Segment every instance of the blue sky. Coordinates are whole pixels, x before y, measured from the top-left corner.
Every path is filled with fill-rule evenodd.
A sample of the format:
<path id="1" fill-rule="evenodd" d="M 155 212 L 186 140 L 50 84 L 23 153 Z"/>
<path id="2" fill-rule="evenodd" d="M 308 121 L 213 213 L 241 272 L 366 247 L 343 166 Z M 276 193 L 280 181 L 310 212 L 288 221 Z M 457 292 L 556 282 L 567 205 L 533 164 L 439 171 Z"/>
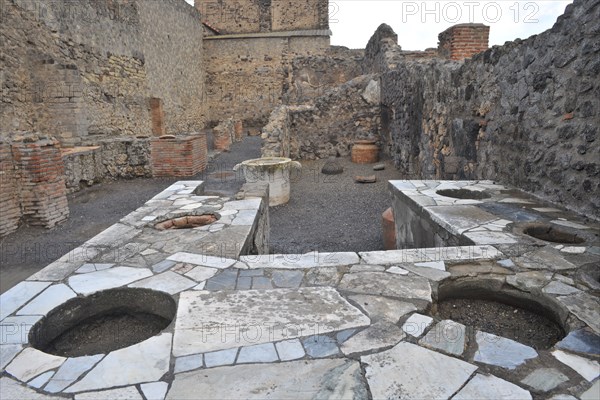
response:
<path id="1" fill-rule="evenodd" d="M 429 47 L 437 47 L 437 35 L 454 24 L 470 22 L 482 23 L 491 26 L 490 45 L 500 45 L 517 38 L 523 39 L 551 28 L 557 17 L 563 13 L 566 6 L 573 1 L 555 0 L 531 1 L 504 0 L 490 1 L 460 0 L 425 1 L 391 0 L 330 0 L 330 27 L 333 32 L 331 39 L 331 45 L 340 45 L 352 48 L 364 48 L 373 33 L 381 23 L 388 23 L 398 35 L 400 45 L 406 50 L 422 50 Z M 185 0 L 192 4 L 194 0 Z"/>

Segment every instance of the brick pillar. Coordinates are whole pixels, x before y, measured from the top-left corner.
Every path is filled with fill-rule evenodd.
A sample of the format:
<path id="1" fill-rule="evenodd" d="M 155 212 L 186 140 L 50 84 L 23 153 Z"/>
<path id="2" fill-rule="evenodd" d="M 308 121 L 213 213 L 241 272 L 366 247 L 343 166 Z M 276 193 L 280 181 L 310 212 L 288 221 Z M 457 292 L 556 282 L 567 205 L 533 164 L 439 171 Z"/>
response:
<path id="1" fill-rule="evenodd" d="M 194 135 L 174 137 L 156 138 L 151 141 L 151 153 L 153 176 L 160 177 L 168 176 L 185 177 L 193 176 L 205 169 L 207 164 L 207 141 L 205 133 L 192 134 Z"/>
<path id="2" fill-rule="evenodd" d="M 438 35 L 439 42 L 438 52 L 442 57 L 454 60 L 463 60 L 488 49 L 490 27 L 482 24 L 460 24 L 451 27 Z"/>
<path id="3" fill-rule="evenodd" d="M 152 132 L 154 136 L 162 136 L 166 134 L 166 130 L 164 122 L 164 117 L 163 104 L 161 98 L 150 98 L 149 102 L 152 124 Z"/>
<path id="4" fill-rule="evenodd" d="M 14 139 L 12 143 L 12 153 L 15 165 L 18 172 L 17 177 L 20 183 L 20 197 L 21 207 L 25 220 L 32 225 L 38 225 L 50 228 L 67 219 L 69 214 L 63 163 L 60 144 L 56 139 L 36 134 L 26 134 Z"/>
<path id="5" fill-rule="evenodd" d="M 0 138 L 0 238 L 14 232 L 18 227 L 21 216 L 21 211 L 19 203 L 19 191 L 15 175 L 15 171 L 10 144 L 7 139 Z"/>

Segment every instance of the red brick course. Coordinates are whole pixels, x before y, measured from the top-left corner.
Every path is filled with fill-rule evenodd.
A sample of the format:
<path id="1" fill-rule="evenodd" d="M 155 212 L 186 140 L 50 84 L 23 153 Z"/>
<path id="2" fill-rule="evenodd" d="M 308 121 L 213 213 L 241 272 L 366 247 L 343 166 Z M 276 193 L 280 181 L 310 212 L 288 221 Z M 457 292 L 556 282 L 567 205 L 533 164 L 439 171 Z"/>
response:
<path id="1" fill-rule="evenodd" d="M 207 141 L 205 133 L 196 133 L 192 135 L 175 137 L 159 138 L 151 140 L 151 154 L 153 175 L 157 177 L 173 176 L 178 177 L 186 177 L 193 176 L 205 169 L 207 164 Z"/>

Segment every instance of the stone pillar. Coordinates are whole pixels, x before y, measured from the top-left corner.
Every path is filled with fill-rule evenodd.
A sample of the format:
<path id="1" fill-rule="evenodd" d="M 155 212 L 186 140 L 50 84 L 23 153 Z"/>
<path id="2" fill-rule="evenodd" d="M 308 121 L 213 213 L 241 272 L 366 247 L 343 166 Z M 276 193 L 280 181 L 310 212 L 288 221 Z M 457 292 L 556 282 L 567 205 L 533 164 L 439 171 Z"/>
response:
<path id="1" fill-rule="evenodd" d="M 153 139 L 151 142 L 151 155 L 153 176 L 158 177 L 170 176 L 181 177 L 186 177 L 193 176 L 204 170 L 207 165 L 207 141 L 205 133 L 196 133 L 186 136 L 167 136 L 160 138 Z"/>
<path id="2" fill-rule="evenodd" d="M 440 56 L 453 60 L 463 60 L 488 49 L 490 27 L 482 24 L 460 24 L 451 27 L 438 35 L 439 42 L 438 51 Z"/>
<path id="3" fill-rule="evenodd" d="M 216 150 L 230 151 L 229 150 L 235 136 L 235 124 L 232 118 L 230 118 L 223 121 L 213 129 L 214 142 L 214 146 Z"/>
<path id="4" fill-rule="evenodd" d="M 55 138 L 32 133 L 14 136 L 11 147 L 14 163 L 17 170 L 17 177 L 20 187 L 20 200 L 23 217 L 29 224 L 43 226 L 47 228 L 51 228 L 68 218 L 69 214 L 68 202 L 66 196 L 66 188 L 63 162 L 60 144 Z"/>
<path id="5" fill-rule="evenodd" d="M 151 117 L 152 123 L 152 130 L 153 136 L 162 136 L 166 134 L 166 130 L 164 120 L 163 101 L 159 98 L 150 98 L 149 103 Z"/>

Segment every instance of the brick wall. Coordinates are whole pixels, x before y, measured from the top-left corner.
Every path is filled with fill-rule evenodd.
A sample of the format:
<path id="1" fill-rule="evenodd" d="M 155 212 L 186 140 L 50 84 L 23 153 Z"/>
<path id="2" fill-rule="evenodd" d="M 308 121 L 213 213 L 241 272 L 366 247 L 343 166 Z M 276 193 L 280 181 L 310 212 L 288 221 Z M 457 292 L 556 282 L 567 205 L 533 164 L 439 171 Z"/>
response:
<path id="1" fill-rule="evenodd" d="M 482 24 L 460 24 L 451 27 L 439 34 L 439 44 L 438 51 L 440 56 L 454 60 L 463 60 L 488 49 L 490 27 Z"/>
<path id="2" fill-rule="evenodd" d="M 21 216 L 21 212 L 18 195 L 19 197 L 17 182 L 15 178 L 15 171 L 12 156 L 10 143 L 8 140 L 0 138 L 0 237 L 7 235 L 17 229 Z"/>
<path id="3" fill-rule="evenodd" d="M 51 228 L 68 218 L 69 214 L 60 143 L 54 138 L 34 133 L 15 134 L 10 141 L 6 138 L 0 142 L 0 162 L 2 174 L 2 193 L 0 197 L 0 206 L 2 210 L 2 221 L 0 225 L 0 236 L 10 233 L 16 229 L 21 218 L 28 224 Z"/>
<path id="4" fill-rule="evenodd" d="M 198 133 L 189 136 L 169 137 L 158 138 L 151 141 L 151 158 L 153 175 L 157 177 L 171 176 L 182 177 L 186 177 L 193 176 L 205 169 L 207 164 L 207 141 L 205 133 Z"/>

